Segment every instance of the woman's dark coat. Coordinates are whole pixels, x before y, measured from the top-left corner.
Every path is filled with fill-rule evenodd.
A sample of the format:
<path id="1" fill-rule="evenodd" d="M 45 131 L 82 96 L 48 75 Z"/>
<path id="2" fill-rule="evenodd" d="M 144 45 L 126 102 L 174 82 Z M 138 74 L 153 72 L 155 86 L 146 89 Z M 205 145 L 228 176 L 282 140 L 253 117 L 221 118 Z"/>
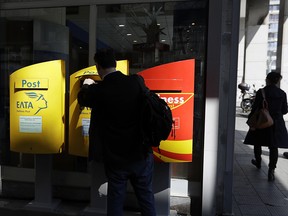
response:
<path id="1" fill-rule="evenodd" d="M 269 112 L 274 121 L 274 125 L 268 128 L 263 129 L 249 130 L 244 141 L 244 144 L 258 145 L 265 146 L 272 146 L 282 148 L 288 148 L 288 136 L 287 131 L 283 117 L 288 111 L 287 106 L 287 98 L 286 93 L 275 85 L 271 84 L 264 87 L 265 94 L 268 104 Z M 252 108 L 251 112 L 248 117 L 249 118 L 258 108 L 263 106 L 262 105 L 263 98 L 261 89 L 257 91 L 255 101 Z"/>

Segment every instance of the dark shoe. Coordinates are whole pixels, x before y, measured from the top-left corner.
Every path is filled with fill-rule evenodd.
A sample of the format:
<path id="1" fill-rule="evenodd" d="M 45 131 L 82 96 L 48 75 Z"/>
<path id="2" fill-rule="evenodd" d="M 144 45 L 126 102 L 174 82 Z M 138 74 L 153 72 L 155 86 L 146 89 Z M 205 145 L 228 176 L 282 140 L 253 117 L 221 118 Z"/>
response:
<path id="1" fill-rule="evenodd" d="M 283 155 L 287 160 L 288 158 L 288 152 L 284 152 Z"/>
<path id="2" fill-rule="evenodd" d="M 254 159 L 253 160 L 252 158 L 251 163 L 259 169 L 261 168 L 261 162 L 259 162 Z"/>
<path id="3" fill-rule="evenodd" d="M 270 182 L 275 180 L 274 171 L 274 169 L 269 169 L 268 172 L 268 181 L 270 181 Z"/>

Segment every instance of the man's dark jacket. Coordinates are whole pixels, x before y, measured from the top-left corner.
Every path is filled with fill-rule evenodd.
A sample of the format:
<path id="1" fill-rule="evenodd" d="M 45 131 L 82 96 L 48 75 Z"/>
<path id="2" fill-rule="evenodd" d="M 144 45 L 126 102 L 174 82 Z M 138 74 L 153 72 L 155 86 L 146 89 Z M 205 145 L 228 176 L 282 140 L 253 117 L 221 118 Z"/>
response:
<path id="1" fill-rule="evenodd" d="M 87 85 L 83 85 L 78 94 L 78 105 L 92 108 L 89 132 L 89 159 L 98 161 L 103 158 L 104 162 L 116 165 L 120 165 L 142 159 L 146 156 L 147 150 L 142 143 L 143 143 L 140 126 L 141 104 L 141 89 L 134 76 L 127 76 L 118 71 L 106 75 L 104 80 L 97 84 Z"/>

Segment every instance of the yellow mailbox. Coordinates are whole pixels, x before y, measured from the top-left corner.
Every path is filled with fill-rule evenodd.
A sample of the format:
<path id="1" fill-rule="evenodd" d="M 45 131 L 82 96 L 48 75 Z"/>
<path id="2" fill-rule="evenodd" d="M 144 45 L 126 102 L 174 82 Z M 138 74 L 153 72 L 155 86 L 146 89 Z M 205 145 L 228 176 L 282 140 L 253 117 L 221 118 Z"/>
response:
<path id="1" fill-rule="evenodd" d="M 91 112 L 90 108 L 85 107 L 80 109 L 77 99 L 77 95 L 81 87 L 82 83 L 86 78 L 90 78 L 98 82 L 102 80 L 101 79 L 97 71 L 95 65 L 90 67 L 86 68 L 76 72 L 70 76 L 70 90 L 69 113 L 69 145 L 68 150 L 69 154 L 73 155 L 86 157 L 88 156 L 89 138 L 88 132 L 90 124 L 90 118 Z M 122 61 L 117 61 L 117 65 L 116 69 L 127 75 L 128 75 L 128 60 L 120 60 Z"/>
<path id="2" fill-rule="evenodd" d="M 10 75 L 10 147 L 11 151 L 24 153 L 43 154 L 57 153 L 61 152 L 64 142 L 64 118 L 65 96 L 65 63 L 61 60 L 56 60 L 32 65 L 19 69 Z"/>

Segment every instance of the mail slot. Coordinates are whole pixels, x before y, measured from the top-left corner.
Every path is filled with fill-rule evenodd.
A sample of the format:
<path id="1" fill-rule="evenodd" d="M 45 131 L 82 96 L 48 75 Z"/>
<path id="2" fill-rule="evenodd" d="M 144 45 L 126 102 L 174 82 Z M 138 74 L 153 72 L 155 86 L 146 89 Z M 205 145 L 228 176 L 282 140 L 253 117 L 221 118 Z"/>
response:
<path id="1" fill-rule="evenodd" d="M 32 65 L 19 69 L 10 75 L 10 150 L 15 152 L 39 154 L 60 153 L 64 145 L 64 118 L 65 96 L 65 63 L 61 60 L 56 60 Z"/>
<path id="2" fill-rule="evenodd" d="M 79 156 L 86 157 L 88 156 L 89 142 L 89 134 L 88 134 L 90 123 L 91 110 L 87 107 L 80 107 L 77 100 L 77 95 L 82 85 L 83 81 L 87 78 L 90 78 L 98 82 L 102 81 L 100 77 L 95 66 L 90 66 L 92 67 L 85 68 L 81 70 L 76 72 L 70 76 L 70 87 L 69 110 L 69 145 L 68 150 L 69 154 Z M 128 60 L 122 60 L 117 62 L 116 69 L 127 75 L 128 75 Z"/>
<path id="3" fill-rule="evenodd" d="M 163 162 L 192 162 L 193 132 L 193 123 L 194 101 L 194 82 L 195 60 L 191 59 L 161 65 L 147 69 L 139 73 L 144 79 L 147 86 L 153 91 L 159 94 L 168 104 L 171 108 L 175 124 L 169 137 L 166 141 L 162 141 L 160 145 L 160 151 L 155 147 L 154 152 L 155 160 Z"/>

